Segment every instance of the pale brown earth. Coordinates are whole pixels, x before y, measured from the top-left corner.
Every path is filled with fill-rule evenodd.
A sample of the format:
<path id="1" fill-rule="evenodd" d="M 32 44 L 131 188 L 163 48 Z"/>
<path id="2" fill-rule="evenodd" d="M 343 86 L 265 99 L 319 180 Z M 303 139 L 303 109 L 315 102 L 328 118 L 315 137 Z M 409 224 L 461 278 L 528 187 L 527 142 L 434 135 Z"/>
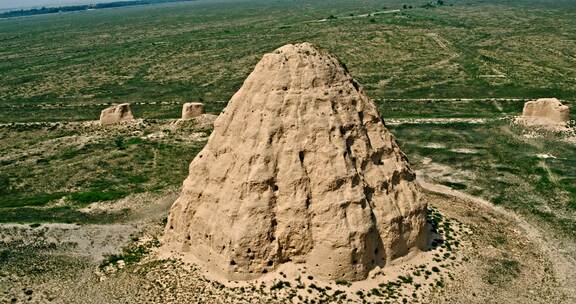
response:
<path id="1" fill-rule="evenodd" d="M 205 113 L 204 104 L 199 102 L 192 102 L 190 103 L 186 103 L 183 105 L 182 112 L 182 119 L 189 119 L 200 116 L 201 115 Z"/>
<path id="2" fill-rule="evenodd" d="M 382 267 L 414 250 L 425 247 L 428 239 L 426 228 L 426 203 L 421 200 L 414 174 L 391 133 L 386 129 L 375 105 L 337 59 L 307 43 L 284 46 L 264 56 L 216 121 L 213 132 L 207 144 L 190 164 L 190 174 L 184 183 L 182 194 L 172 207 L 163 241 L 163 257 L 176 257 L 196 262 L 225 279 L 243 280 L 256 278 L 275 270 L 284 263 L 293 263 L 307 268 L 310 274 L 323 279 L 363 280 L 374 267 Z"/>
<path id="3" fill-rule="evenodd" d="M 105 109 L 101 111 L 100 119 L 100 123 L 103 125 L 114 124 L 122 122 L 131 121 L 134 119 L 131 109 L 130 103 L 122 103 L 124 104 L 115 105 Z"/>

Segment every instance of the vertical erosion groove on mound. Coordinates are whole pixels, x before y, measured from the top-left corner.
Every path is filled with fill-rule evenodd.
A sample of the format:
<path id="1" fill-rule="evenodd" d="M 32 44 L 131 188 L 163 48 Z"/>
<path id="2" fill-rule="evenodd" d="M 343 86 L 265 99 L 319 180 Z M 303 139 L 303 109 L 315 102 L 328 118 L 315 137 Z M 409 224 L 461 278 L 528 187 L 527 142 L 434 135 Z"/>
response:
<path id="1" fill-rule="evenodd" d="M 306 265 L 308 273 L 323 279 L 362 280 L 376 266 L 382 266 L 412 249 L 424 246 L 426 242 L 426 204 L 421 201 L 414 174 L 391 133 L 385 128 L 376 107 L 337 59 L 309 44 L 285 45 L 264 56 L 216 121 L 213 133 L 205 147 L 191 163 L 189 176 L 184 182 L 182 194 L 172 206 L 164 236 L 165 252 L 177 256 L 189 256 L 210 270 L 234 280 L 254 279 L 283 263 L 290 262 Z"/>

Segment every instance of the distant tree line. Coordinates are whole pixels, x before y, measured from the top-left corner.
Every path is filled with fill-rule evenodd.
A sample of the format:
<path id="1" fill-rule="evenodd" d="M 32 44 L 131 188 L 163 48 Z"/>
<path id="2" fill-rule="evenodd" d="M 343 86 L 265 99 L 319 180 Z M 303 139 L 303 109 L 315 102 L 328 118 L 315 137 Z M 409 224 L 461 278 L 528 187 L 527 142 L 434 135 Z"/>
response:
<path id="1" fill-rule="evenodd" d="M 0 13 L 0 18 L 4 18 L 28 16 L 48 14 L 67 12 L 84 11 L 92 9 L 98 9 L 113 8 L 129 6 L 133 6 L 153 4 L 176 2 L 185 2 L 196 1 L 194 0 L 138 0 L 134 1 L 120 1 L 105 3 L 90 4 L 84 5 L 79 5 L 55 7 L 45 7 L 32 9 L 8 11 L 9 12 Z"/>

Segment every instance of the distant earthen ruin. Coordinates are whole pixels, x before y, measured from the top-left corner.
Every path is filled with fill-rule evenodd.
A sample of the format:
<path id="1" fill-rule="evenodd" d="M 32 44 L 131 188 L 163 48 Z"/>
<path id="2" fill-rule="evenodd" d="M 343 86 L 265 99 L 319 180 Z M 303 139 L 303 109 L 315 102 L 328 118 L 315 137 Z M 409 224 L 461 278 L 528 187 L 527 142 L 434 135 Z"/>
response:
<path id="1" fill-rule="evenodd" d="M 565 125 L 570 119 L 570 110 L 568 106 L 564 105 L 556 98 L 542 98 L 535 100 L 526 102 L 523 109 L 522 120 L 531 125 Z"/>
<path id="2" fill-rule="evenodd" d="M 364 91 L 337 59 L 307 43 L 284 46 L 264 56 L 215 122 L 214 130 L 207 144 L 192 162 L 180 196 L 171 209 L 163 240 L 162 254 L 190 260 L 230 280 L 243 280 L 257 278 L 284 263 L 292 263 L 305 266 L 308 274 L 321 279 L 363 280 L 377 266 L 383 267 L 393 260 L 427 244 L 426 203 L 420 200 L 420 190 L 406 157 L 400 149 L 393 135 L 386 129 L 375 104 L 365 95 Z"/>
<path id="3" fill-rule="evenodd" d="M 182 117 L 181 117 L 183 120 L 190 119 L 200 116 L 205 113 L 204 104 L 199 102 L 193 102 L 189 103 L 185 103 L 183 106 L 182 111 Z"/>
<path id="4" fill-rule="evenodd" d="M 130 121 L 134 119 L 131 109 L 130 103 L 122 103 L 124 104 L 115 105 L 105 109 L 101 111 L 100 120 L 100 124 L 105 125 L 114 124 L 122 122 Z"/>

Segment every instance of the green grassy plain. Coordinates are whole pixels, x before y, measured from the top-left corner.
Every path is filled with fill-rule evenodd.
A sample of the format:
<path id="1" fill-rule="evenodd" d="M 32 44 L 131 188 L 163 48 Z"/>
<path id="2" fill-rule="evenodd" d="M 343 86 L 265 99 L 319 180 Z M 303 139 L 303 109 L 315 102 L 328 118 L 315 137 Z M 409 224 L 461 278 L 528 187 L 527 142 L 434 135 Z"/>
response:
<path id="1" fill-rule="evenodd" d="M 77 210 L 96 202 L 107 201 L 116 201 L 130 195 L 147 192 L 160 192 L 169 187 L 179 187 L 188 173 L 188 165 L 203 146 L 204 141 L 189 141 L 190 133 L 209 134 L 211 130 L 195 129 L 171 129 L 160 123 L 150 122 L 144 125 L 132 128 L 116 128 L 59 125 L 7 126 L 0 129 L 0 222 L 76 222 L 85 223 L 122 221 L 127 214 L 123 209 L 110 213 L 82 213 Z"/>
<path id="2" fill-rule="evenodd" d="M 421 7 L 427 1 L 373 0 L 361 1 L 338 0 L 329 2 L 304 0 L 284 1 L 215 1 L 201 0 L 196 2 L 136 7 L 0 20 L 0 122 L 29 121 L 80 120 L 96 119 L 102 105 L 78 109 L 59 106 L 128 102 L 135 103 L 176 102 L 203 99 L 211 112 L 219 112 L 233 94 L 263 54 L 287 43 L 310 41 L 338 56 L 373 98 L 476 98 L 507 97 L 530 98 L 548 96 L 576 98 L 576 17 L 576 5 L 569 1 L 514 0 L 508 1 L 448 0 L 445 5 L 427 9 Z M 149 105 L 143 114 L 158 118 L 176 117 L 177 113 L 157 105 Z M 52 108 L 31 107 L 46 104 L 57 105 Z M 413 9 L 401 9 L 405 3 Z M 337 18 L 322 21 L 331 15 Z"/>
<path id="3" fill-rule="evenodd" d="M 389 126 L 399 140 L 401 148 L 408 156 L 414 169 L 423 171 L 433 181 L 490 201 L 494 204 L 503 206 L 543 225 L 550 227 L 564 237 L 573 238 L 576 227 L 576 155 L 573 143 L 565 142 L 565 135 L 544 132 L 537 135 L 522 127 L 514 124 L 507 118 L 480 123 L 453 122 L 433 124 L 427 123 L 402 124 Z"/>

